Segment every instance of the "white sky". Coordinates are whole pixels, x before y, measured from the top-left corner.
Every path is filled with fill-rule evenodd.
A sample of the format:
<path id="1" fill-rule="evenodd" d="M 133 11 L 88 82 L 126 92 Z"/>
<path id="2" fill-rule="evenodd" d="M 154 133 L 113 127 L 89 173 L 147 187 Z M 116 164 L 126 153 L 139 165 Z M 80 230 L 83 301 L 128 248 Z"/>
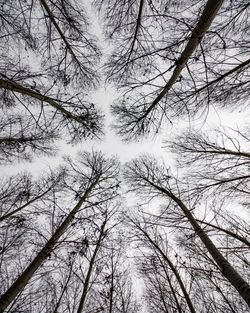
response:
<path id="1" fill-rule="evenodd" d="M 102 141 L 84 141 L 78 145 L 74 146 L 61 142 L 60 147 L 60 151 L 56 157 L 46 157 L 42 156 L 34 158 L 33 162 L 23 162 L 18 163 L 14 162 L 9 166 L 0 166 L 0 170 L 3 175 L 15 174 L 21 171 L 27 170 L 38 174 L 46 168 L 50 167 L 54 168 L 62 163 L 62 158 L 64 154 L 74 156 L 78 150 L 101 150 L 108 155 L 117 155 L 122 163 L 130 160 L 142 153 L 150 153 L 161 159 L 165 160 L 169 166 L 174 166 L 174 157 L 164 146 L 163 140 L 173 139 L 176 134 L 182 132 L 186 132 L 190 130 L 189 124 L 192 124 L 192 129 L 208 131 L 221 126 L 233 128 L 240 127 L 242 130 L 249 122 L 250 112 L 250 108 L 245 110 L 236 110 L 230 113 L 226 110 L 217 110 L 211 107 L 208 115 L 205 121 L 201 119 L 189 121 L 182 119 L 173 121 L 173 125 L 165 124 L 160 135 L 153 138 L 142 139 L 138 142 L 124 143 L 114 132 L 109 125 L 114 121 L 109 110 L 112 103 L 116 97 L 116 93 L 114 89 L 108 86 L 105 88 L 101 88 L 93 95 L 93 100 L 105 113 L 106 124 L 105 135 Z"/>
<path id="2" fill-rule="evenodd" d="M 80 144 L 73 146 L 65 143 L 61 140 L 59 154 L 55 157 L 46 157 L 44 156 L 34 157 L 33 162 L 25 162 L 23 161 L 19 163 L 15 162 L 9 166 L 0 166 L 1 175 L 11 175 L 26 170 L 38 175 L 45 170 L 59 166 L 62 162 L 62 158 L 65 154 L 74 156 L 78 150 L 100 150 L 109 155 L 116 155 L 122 163 L 130 160 L 142 153 L 149 153 L 153 154 L 159 159 L 164 159 L 168 166 L 175 167 L 175 156 L 168 151 L 164 146 L 163 141 L 173 139 L 175 135 L 181 132 L 186 132 L 192 129 L 207 131 L 219 127 L 244 128 L 248 123 L 250 115 L 250 108 L 244 111 L 242 108 L 231 113 L 226 110 L 218 110 L 211 106 L 207 117 L 203 119 L 199 118 L 189 121 L 182 118 L 173 121 L 173 125 L 165 123 L 160 134 L 153 138 L 142 139 L 138 142 L 124 143 L 120 138 L 116 136 L 110 125 L 113 121 L 110 111 L 110 106 L 118 94 L 115 89 L 110 86 L 101 86 L 97 91 L 93 92 L 93 97 L 92 101 L 98 105 L 101 110 L 105 113 L 106 122 L 105 135 L 102 141 L 84 141 Z M 104 55 L 107 55 L 111 48 L 104 39 L 101 26 L 96 13 L 90 5 L 88 0 L 83 2 L 88 11 L 88 13 L 91 17 L 91 21 L 93 24 L 93 29 L 99 40 L 102 46 Z"/>
<path id="3" fill-rule="evenodd" d="M 124 143 L 120 138 L 116 136 L 110 125 L 113 121 L 110 111 L 110 106 L 117 95 L 116 91 L 112 87 L 108 86 L 106 88 L 100 87 L 98 91 L 93 94 L 93 102 L 97 104 L 106 116 L 105 136 L 103 141 L 84 141 L 80 144 L 73 146 L 65 143 L 61 141 L 60 146 L 61 149 L 56 157 L 46 157 L 42 156 L 34 158 L 33 162 L 23 162 L 18 163 L 14 162 L 9 166 L 0 166 L 1 175 L 13 175 L 25 170 L 38 175 L 50 167 L 53 168 L 62 164 L 62 158 L 65 154 L 73 156 L 80 150 L 89 150 L 93 149 L 102 151 L 108 155 L 116 155 L 122 163 L 130 160 L 142 153 L 149 153 L 153 154 L 160 159 L 164 159 L 168 166 L 175 166 L 174 156 L 165 148 L 163 141 L 173 139 L 175 135 L 181 132 L 186 132 L 190 130 L 190 125 L 192 125 L 192 129 L 207 131 L 212 130 L 218 127 L 242 128 L 249 123 L 250 109 L 246 110 L 235 110 L 231 113 L 226 110 L 221 110 L 211 107 L 208 115 L 205 120 L 199 119 L 190 121 L 182 119 L 173 121 L 173 125 L 165 124 L 160 134 L 153 138 L 146 139 L 142 139 L 138 142 Z M 140 285 L 137 291 L 140 292 Z M 97 31 L 99 34 L 100 26 Z"/>

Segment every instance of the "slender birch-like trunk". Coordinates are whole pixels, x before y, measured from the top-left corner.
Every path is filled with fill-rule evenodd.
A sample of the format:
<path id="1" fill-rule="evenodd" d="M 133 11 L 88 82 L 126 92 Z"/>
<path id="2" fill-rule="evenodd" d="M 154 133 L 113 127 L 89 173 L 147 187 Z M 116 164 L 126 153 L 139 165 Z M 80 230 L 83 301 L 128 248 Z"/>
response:
<path id="1" fill-rule="evenodd" d="M 176 293 L 172 284 L 171 280 L 163 263 L 160 257 L 158 257 L 159 260 L 162 266 L 163 270 L 165 274 L 170 288 L 176 303 L 177 309 L 179 313 L 182 313 L 183 312 L 180 305 L 179 301 L 176 295 Z"/>
<path id="2" fill-rule="evenodd" d="M 109 313 L 112 313 L 113 311 L 113 302 L 114 286 L 114 270 L 115 272 L 113 259 L 114 255 L 113 257 L 113 252 L 112 250 L 111 266 L 111 271 L 112 269 L 111 275 L 111 279 L 110 294 L 109 301 L 110 299 L 109 304 Z"/>
<path id="3" fill-rule="evenodd" d="M 80 300 L 79 307 L 78 305 L 77 313 L 82 313 L 86 298 L 87 297 L 88 289 L 92 273 L 92 272 L 96 258 L 97 255 L 100 248 L 101 243 L 103 239 L 104 235 L 105 228 L 107 220 L 105 218 L 105 220 L 102 225 L 101 228 L 98 240 L 95 247 L 93 254 L 90 261 L 83 289 L 82 294 Z"/>
<path id="4" fill-rule="evenodd" d="M 64 233 L 74 218 L 76 214 L 79 210 L 90 194 L 92 190 L 97 183 L 96 179 L 85 192 L 79 201 L 68 215 L 57 229 L 55 232 L 42 249 L 24 271 L 16 280 L 8 290 L 4 293 L 0 299 L 0 313 L 3 313 L 8 306 L 16 297 L 22 289 L 26 286 L 33 275 L 52 251 L 57 242 Z"/>
<path id="5" fill-rule="evenodd" d="M 141 231 L 148 240 L 153 247 L 157 250 L 165 261 L 166 261 L 174 275 L 175 275 L 177 281 L 184 296 L 188 306 L 191 313 L 196 313 L 196 310 L 195 310 L 192 302 L 181 278 L 177 270 L 174 265 L 171 261 L 167 256 L 157 244 L 149 235 L 147 232 L 138 225 L 133 222 L 136 227 L 137 228 Z"/>
<path id="6" fill-rule="evenodd" d="M 211 25 L 218 12 L 223 3 L 223 0 L 208 0 L 200 17 L 196 26 L 193 30 L 190 36 L 187 44 L 176 63 L 174 70 L 171 76 L 162 90 L 156 98 L 148 108 L 143 116 L 147 116 L 165 95 L 166 96 L 169 91 L 178 79 L 180 76 L 182 71 L 185 67 L 188 61 L 201 42 L 201 40 Z"/>
<path id="7" fill-rule="evenodd" d="M 164 194 L 169 198 L 171 198 L 179 207 L 182 211 L 189 222 L 192 226 L 195 232 L 199 237 L 216 263 L 219 267 L 223 275 L 236 289 L 247 304 L 250 308 L 250 286 L 243 278 L 233 267 L 217 248 L 206 233 L 200 226 L 191 212 L 179 198 L 178 198 L 171 192 L 162 187 L 156 185 L 148 180 L 146 180 L 150 185 Z"/>

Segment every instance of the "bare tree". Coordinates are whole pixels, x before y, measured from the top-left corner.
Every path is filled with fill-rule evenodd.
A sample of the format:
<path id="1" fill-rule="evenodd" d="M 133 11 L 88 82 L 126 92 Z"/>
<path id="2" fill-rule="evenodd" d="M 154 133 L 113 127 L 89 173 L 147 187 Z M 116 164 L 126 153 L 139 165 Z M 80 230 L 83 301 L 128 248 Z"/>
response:
<path id="1" fill-rule="evenodd" d="M 247 38 L 246 31 L 249 27 L 247 20 L 249 5 L 245 0 L 233 4 L 229 1 L 209 1 L 205 3 L 200 1 L 188 3 L 183 2 L 161 1 L 154 2 L 145 0 L 138 2 L 102 2 L 106 9 L 105 21 L 108 35 L 117 45 L 107 64 L 107 70 L 109 79 L 115 82 L 122 91 L 122 96 L 113 106 L 113 111 L 118 123 L 115 127 L 118 133 L 126 139 L 134 139 L 141 135 L 147 135 L 150 131 L 158 132 L 163 121 L 167 120 L 171 122 L 174 117 L 184 115 L 192 115 L 198 112 L 205 112 L 211 103 L 224 106 L 233 104 L 240 100 L 243 104 L 247 96 L 249 58 L 246 53 Z M 242 36 L 240 40 L 235 35 L 236 28 Z M 232 50 L 237 45 L 238 49 Z"/>
<path id="2" fill-rule="evenodd" d="M 107 210 L 103 212 L 104 218 L 101 225 L 98 230 L 98 234 L 92 254 L 91 254 L 89 262 L 88 267 L 84 281 L 84 283 L 79 301 L 78 307 L 77 309 L 77 313 L 79 313 L 83 312 L 84 307 L 90 286 L 91 282 L 91 275 L 92 277 L 94 270 L 95 265 L 96 267 L 96 262 L 98 257 L 99 251 L 102 247 L 102 243 L 107 236 L 109 231 L 108 225 L 108 221 L 110 217 L 109 214 L 108 210 Z"/>
<path id="3" fill-rule="evenodd" d="M 215 231 L 218 236 L 218 233 L 220 234 L 230 238 L 235 239 L 239 242 L 237 243 L 243 243 L 245 246 L 250 247 L 250 241 L 248 237 L 249 231 L 249 224 L 245 221 L 240 218 L 240 216 L 233 215 L 233 214 L 226 211 L 220 210 L 219 212 L 215 211 L 214 213 L 214 217 L 207 221 L 208 220 L 202 219 L 203 220 L 197 219 L 197 221 L 202 224 L 200 225 L 205 225 L 212 230 L 209 232 L 214 231 Z"/>
<path id="4" fill-rule="evenodd" d="M 66 97 L 60 91 L 56 91 L 52 96 L 48 96 L 46 91 L 42 92 L 38 89 L 34 90 L 30 84 L 23 85 L 8 77 L 0 80 L 0 88 L 3 88 L 4 93 L 10 93 L 14 100 L 12 100 L 12 106 L 19 102 L 32 117 L 37 128 L 43 129 L 43 126 L 46 120 L 46 124 L 53 132 L 57 131 L 57 135 L 58 137 L 58 132 L 67 130 L 71 138 L 70 139 L 73 143 L 83 138 L 99 136 L 101 132 L 102 118 L 101 114 L 95 109 L 94 104 L 82 100 L 80 95 L 71 95 L 66 93 Z M 30 98 L 31 103 L 27 102 Z M 54 122 L 56 126 L 52 126 Z"/>
<path id="5" fill-rule="evenodd" d="M 247 309 L 246 304 L 239 297 L 236 291 L 223 276 L 219 267 L 207 252 L 206 248 L 200 244 L 199 240 L 187 223 L 178 224 L 172 225 L 173 217 L 169 216 L 171 212 L 162 211 L 154 215 L 140 210 L 140 215 L 137 211 L 132 217 L 126 217 L 130 222 L 131 228 L 130 235 L 135 242 L 137 266 L 144 280 L 145 290 L 144 296 L 148 303 L 148 305 L 153 312 L 182 312 L 189 309 L 184 307 L 187 303 L 180 291 L 181 289 L 172 270 L 177 274 L 183 285 L 185 291 L 192 300 L 195 310 L 199 312 L 245 312 Z M 227 225 L 223 225 L 225 232 L 219 231 L 206 227 L 204 229 L 209 235 L 226 257 L 241 275 L 249 276 L 247 273 L 247 265 L 249 257 L 248 249 L 236 238 L 232 235 L 234 231 L 237 234 L 242 233 L 243 221 L 238 216 L 238 220 L 242 227 L 238 227 L 237 222 L 231 221 L 231 232 L 225 233 L 228 229 Z M 224 212 L 225 217 L 229 214 Z"/>
<path id="6" fill-rule="evenodd" d="M 22 273 L 15 280 L 8 290 L 2 295 L 0 303 L 1 303 L 0 310 L 2 313 L 28 283 L 32 276 L 48 257 L 51 253 L 62 236 L 72 223 L 76 215 L 82 208 L 86 202 L 92 197 L 94 197 L 104 202 L 115 196 L 116 192 L 118 166 L 116 160 L 112 159 L 111 160 L 107 159 L 100 153 L 83 153 L 79 155 L 79 161 L 78 163 L 68 160 L 71 171 L 67 180 L 69 182 L 71 178 L 74 180 L 74 188 L 72 188 L 76 196 L 77 202 L 70 212 L 66 214 L 62 221 L 56 226 L 52 235 L 35 257 Z M 78 186 L 77 190 L 74 189 Z"/>
<path id="7" fill-rule="evenodd" d="M 197 307 L 201 310 L 205 308 L 205 312 L 209 310 L 212 312 L 245 312 L 247 309 L 246 303 L 238 295 L 236 291 L 225 278 L 218 266 L 203 247 L 199 245 L 198 238 L 194 237 L 190 231 L 184 230 L 179 232 L 177 241 L 182 251 L 182 257 L 179 258 L 180 262 L 180 265 L 190 277 L 192 284 L 192 289 L 196 300 Z M 238 243 L 228 236 L 221 237 L 219 233 L 212 232 L 205 228 L 206 232 L 209 232 L 209 235 L 226 257 L 234 266 L 240 274 L 249 277 L 247 273 L 245 265 L 241 260 L 235 257 L 235 252 L 240 249 Z M 240 255 L 248 254 L 248 248 L 240 251 Z M 250 257 L 246 255 L 247 260 Z"/>
<path id="8" fill-rule="evenodd" d="M 41 177 L 37 180 L 32 179 L 31 175 L 26 173 L 8 177 L 2 180 L 0 201 L 1 205 L 1 213 L 0 222 L 1 222 L 10 218 L 17 217 L 18 219 L 17 213 L 21 214 L 28 208 L 32 213 L 32 209 L 36 211 L 35 207 L 39 207 L 40 205 L 40 210 L 42 210 L 41 206 L 45 204 L 49 207 L 51 200 L 56 193 L 62 192 L 64 186 L 64 179 L 66 174 L 64 168 L 60 168 L 59 170 L 51 172 L 48 174 Z"/>
<path id="9" fill-rule="evenodd" d="M 42 129 L 36 129 L 36 126 L 32 120 L 24 117 L 11 116 L 7 118 L 0 120 L 0 163 L 12 162 L 14 160 L 31 160 L 34 154 L 40 154 L 51 155 L 55 154 L 56 150 L 54 143 L 58 136 L 56 133 L 51 130 L 47 131 Z"/>
<path id="10" fill-rule="evenodd" d="M 12 53 L 8 55 L 6 45 L 12 45 L 14 53 L 17 49 L 21 53 L 26 53 L 21 49 L 24 48 L 28 51 L 35 51 L 40 59 L 42 70 L 49 71 L 52 77 L 61 80 L 65 86 L 73 82 L 81 85 L 81 87 L 93 84 L 97 77 L 93 67 L 95 66 L 100 56 L 100 51 L 96 44 L 96 39 L 93 34 L 89 34 L 89 23 L 85 9 L 78 1 L 72 0 L 63 1 L 59 0 L 54 1 L 40 0 L 23 2 L 15 1 L 10 3 L 4 2 L 1 7 L 1 16 L 0 16 L 3 53 L 4 57 L 9 59 L 17 57 Z"/>
<path id="11" fill-rule="evenodd" d="M 100 282 L 99 295 L 102 306 L 101 311 L 109 313 L 117 312 L 121 313 L 136 312 L 140 309 L 140 304 L 137 295 L 135 294 L 134 281 L 134 273 L 132 259 L 128 259 L 126 246 L 127 246 L 126 240 L 126 236 L 124 236 L 125 228 L 121 225 L 119 220 L 119 230 L 117 226 L 115 231 L 106 243 L 105 250 L 106 259 L 103 267 L 98 266 L 98 273 L 100 270 Z"/>
<path id="12" fill-rule="evenodd" d="M 91 89 L 97 86 L 100 75 L 96 69 L 101 54 L 94 35 L 89 33 L 89 21 L 85 9 L 78 1 L 72 0 L 63 1 L 59 0 L 53 1 L 41 0 L 21 2 L 17 0 L 10 3 L 3 1 L 0 14 L 1 35 L 1 56 L 3 61 L 0 66 L 0 79 L 1 107 L 4 113 L 10 115 L 12 120 L 11 124 L 6 125 L 3 131 L 8 133 L 14 120 L 18 120 L 20 115 L 25 114 L 25 121 L 19 122 L 19 129 L 12 131 L 13 140 L 4 140 L 1 144 L 3 150 L 2 154 L 5 159 L 12 159 L 17 155 L 21 158 L 27 158 L 29 153 L 26 149 L 48 153 L 53 150 L 50 146 L 56 138 L 66 135 L 68 140 L 74 143 L 90 137 L 99 138 L 102 133 L 102 115 L 92 102 L 89 93 Z M 13 148 L 13 155 L 8 151 Z M 22 136 L 28 132 L 29 136 Z M 18 134 L 23 138 L 16 138 Z"/>
<path id="13" fill-rule="evenodd" d="M 183 167 L 187 166 L 192 170 L 187 174 L 190 180 L 196 181 L 193 188 L 198 192 L 208 192 L 212 193 L 218 191 L 224 196 L 239 196 L 243 197 L 249 194 L 249 165 L 250 155 L 248 151 L 249 140 L 247 131 L 243 132 L 239 130 L 228 131 L 217 129 L 211 137 L 203 133 L 191 132 L 185 135 L 181 135 L 173 142 L 169 144 L 171 151 L 179 155 L 179 164 Z"/>
<path id="14" fill-rule="evenodd" d="M 195 234 L 199 237 L 214 261 L 219 267 L 221 272 L 239 293 L 249 306 L 249 292 L 250 288 L 248 283 L 245 280 L 222 254 L 212 241 L 209 236 L 196 220 L 192 210 L 192 208 L 188 208 L 181 199 L 181 192 L 178 188 L 177 181 L 169 176 L 169 173 L 165 171 L 164 166 L 158 165 L 155 159 L 144 156 L 131 162 L 131 163 L 127 165 L 127 169 L 125 173 L 125 178 L 130 185 L 137 193 L 152 196 L 160 196 L 169 200 L 176 210 L 180 210 L 181 214 L 185 217 Z"/>
<path id="15" fill-rule="evenodd" d="M 146 264 L 149 260 L 153 266 L 157 268 L 155 263 L 157 259 L 164 260 L 160 262 L 160 267 L 163 266 L 164 271 L 165 275 L 165 280 L 164 284 L 169 285 L 171 291 L 166 291 L 164 292 L 172 294 L 175 303 L 174 306 L 177 311 L 182 313 L 183 307 L 179 303 L 184 301 L 178 300 L 177 292 L 173 290 L 173 281 L 175 280 L 178 285 L 178 289 L 180 289 L 183 295 L 184 300 L 186 304 L 184 309 L 193 313 L 197 312 L 191 299 L 189 293 L 186 288 L 184 281 L 180 274 L 178 268 L 174 264 L 171 259 L 171 258 L 162 246 L 165 244 L 163 239 L 156 229 L 154 229 L 154 237 L 150 234 L 145 221 L 141 223 L 141 222 L 134 220 L 130 218 L 130 221 L 136 233 L 135 235 L 143 245 L 149 249 L 153 255 L 151 256 L 146 254 L 144 257 Z M 161 305 L 164 305 L 166 312 L 168 312 L 167 305 L 165 301 L 167 301 L 167 296 L 161 294 L 162 290 L 158 288 L 166 288 L 162 284 L 162 282 L 159 282 L 159 287 L 156 287 L 157 292 L 160 294 L 160 299 Z M 170 278 L 169 274 L 166 271 L 166 266 L 175 278 L 174 280 Z M 143 272 L 148 270 L 143 263 Z M 148 286 L 147 289 L 151 289 Z M 163 265 L 164 261 L 165 265 Z M 157 279 L 157 275 L 155 278 Z"/>

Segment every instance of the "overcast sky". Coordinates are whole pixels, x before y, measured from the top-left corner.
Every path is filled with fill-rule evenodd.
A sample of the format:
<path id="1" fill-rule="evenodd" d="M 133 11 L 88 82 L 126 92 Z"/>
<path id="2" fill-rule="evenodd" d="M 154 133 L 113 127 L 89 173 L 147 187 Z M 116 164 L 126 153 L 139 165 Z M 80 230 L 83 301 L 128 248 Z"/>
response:
<path id="1" fill-rule="evenodd" d="M 165 160 L 169 166 L 174 166 L 174 157 L 164 146 L 163 140 L 172 140 L 176 134 L 183 132 L 189 132 L 191 124 L 193 129 L 204 131 L 212 130 L 218 127 L 237 128 L 239 125 L 242 129 L 248 124 L 250 113 L 250 109 L 242 110 L 242 109 L 231 112 L 228 110 L 218 110 L 211 106 L 208 115 L 196 120 L 189 121 L 184 119 L 174 120 L 173 125 L 165 124 L 160 134 L 155 137 L 141 139 L 140 141 L 136 142 L 125 143 L 118 137 L 110 126 L 114 120 L 110 113 L 110 106 L 117 95 L 113 87 L 106 86 L 106 88 L 101 87 L 93 94 L 93 100 L 105 114 L 105 134 L 102 141 L 86 141 L 74 146 L 61 142 L 59 153 L 56 157 L 34 157 L 33 162 L 27 162 L 21 161 L 18 165 L 15 161 L 11 166 L 1 166 L 1 172 L 4 174 L 15 174 L 21 171 L 27 170 L 38 174 L 46 168 L 59 166 L 64 154 L 74 156 L 78 150 L 89 150 L 93 149 L 102 151 L 109 155 L 114 155 L 118 156 L 122 163 L 130 160 L 142 153 L 149 153 L 153 154 L 159 158 Z"/>

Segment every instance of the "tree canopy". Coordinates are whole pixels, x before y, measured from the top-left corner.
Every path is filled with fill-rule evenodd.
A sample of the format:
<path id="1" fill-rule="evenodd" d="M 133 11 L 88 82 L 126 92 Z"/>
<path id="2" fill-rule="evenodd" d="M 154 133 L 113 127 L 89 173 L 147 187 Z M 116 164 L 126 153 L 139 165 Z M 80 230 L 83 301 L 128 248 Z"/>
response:
<path id="1" fill-rule="evenodd" d="M 236 113 L 249 114 L 249 81 L 250 3 L 246 0 L 95 0 L 91 1 L 75 0 L 0 0 L 0 133 L 0 167 L 4 170 L 0 182 L 0 313 L 184 313 L 246 313 L 250 307 L 250 221 L 249 217 L 250 173 L 249 125 L 244 125 Z M 119 161 L 120 150 L 116 146 L 117 155 L 104 154 L 100 148 L 110 132 L 126 144 L 136 143 L 133 149 L 139 152 L 144 140 L 151 142 L 155 138 L 161 138 L 160 154 L 156 158 L 153 149 L 132 159 L 128 154 L 125 164 Z M 230 125 L 208 121 L 212 118 L 211 110 L 223 121 L 225 113 L 231 114 Z M 101 104 L 94 100 L 100 89 L 107 90 Z M 108 104 L 111 91 L 115 91 L 115 98 L 112 104 Z"/>

